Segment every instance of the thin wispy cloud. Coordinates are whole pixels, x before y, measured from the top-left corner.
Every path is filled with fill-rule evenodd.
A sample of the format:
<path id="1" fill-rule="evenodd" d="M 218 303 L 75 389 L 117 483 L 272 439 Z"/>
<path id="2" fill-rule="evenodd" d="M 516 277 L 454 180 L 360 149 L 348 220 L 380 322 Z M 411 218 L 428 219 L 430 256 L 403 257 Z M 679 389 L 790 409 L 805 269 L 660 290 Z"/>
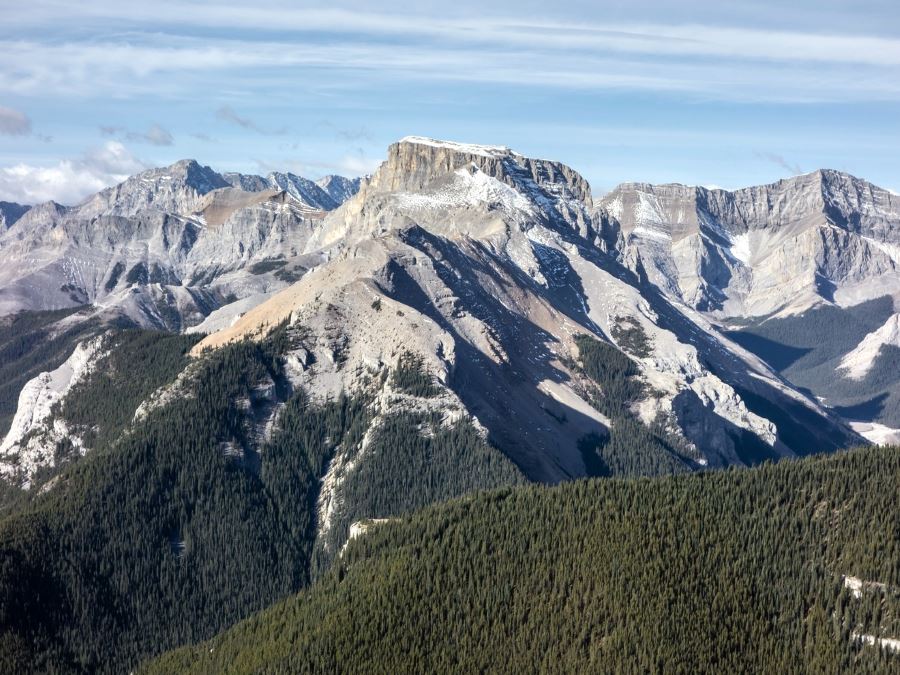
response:
<path id="1" fill-rule="evenodd" d="M 697 23 L 659 24 L 644 22 L 580 22 L 531 17 L 518 11 L 503 15 L 450 18 L 443 13 L 428 15 L 411 12 L 308 8 L 284 6 L 250 6 L 245 3 L 219 2 L 214 5 L 165 1 L 139 7 L 123 3 L 94 2 L 87 5 L 53 3 L 50 9 L 56 22 L 67 14 L 84 21 L 88 16 L 99 22 L 115 22 L 137 26 L 150 23 L 179 34 L 174 28 L 252 30 L 270 34 L 289 32 L 316 34 L 410 38 L 432 42 L 437 39 L 456 45 L 485 44 L 525 47 L 531 50 L 545 47 L 571 50 L 581 48 L 633 53 L 841 63 L 863 63 L 877 65 L 900 65 L 900 40 L 871 35 L 844 34 L 833 27 L 830 32 L 807 32 L 795 30 L 778 30 Z M 35 25 L 51 18 L 30 4 L 8 12 L 5 20 L 11 24 Z M 177 16 L 177 22 L 166 22 L 165 16 Z"/>
<path id="2" fill-rule="evenodd" d="M 146 143 L 157 146 L 172 146 L 174 143 L 174 137 L 169 131 L 158 124 L 153 124 L 144 132 L 132 131 L 120 126 L 101 126 L 100 130 L 103 135 L 116 137 L 133 142 Z"/>
<path id="3" fill-rule="evenodd" d="M 284 128 L 273 130 L 267 129 L 257 123 L 248 117 L 237 114 L 230 106 L 226 105 L 220 107 L 216 112 L 217 119 L 237 126 L 247 130 L 266 135 L 282 135 L 287 132 Z"/>
<path id="4" fill-rule="evenodd" d="M 712 26 L 612 25 L 580 25 L 552 22 L 525 22 L 513 18 L 478 21 L 421 20 L 388 14 L 278 10 L 278 21 L 273 10 L 228 7 L 213 16 L 187 12 L 185 26 L 250 25 L 262 30 L 277 26 L 279 39 L 266 32 L 253 36 L 169 34 L 160 31 L 128 33 L 116 40 L 52 43 L 32 40 L 0 41 L 6 57 L 0 65 L 0 87 L 23 95 L 51 89 L 69 94 L 133 96 L 154 92 L 173 97 L 193 95 L 202 77 L 207 86 L 221 77 L 221 90 L 230 87 L 250 93 L 261 70 L 288 79 L 301 74 L 313 83 L 322 78 L 322 71 L 339 71 L 342 78 L 446 81 L 539 86 L 564 89 L 678 92 L 728 101 L 771 101 L 800 102 L 864 100 L 900 100 L 900 40 L 869 36 L 849 36 Z M 248 129 L 264 131 L 252 121 L 227 107 L 221 116 Z M 283 35 L 293 29 L 315 39 L 284 40 Z"/>

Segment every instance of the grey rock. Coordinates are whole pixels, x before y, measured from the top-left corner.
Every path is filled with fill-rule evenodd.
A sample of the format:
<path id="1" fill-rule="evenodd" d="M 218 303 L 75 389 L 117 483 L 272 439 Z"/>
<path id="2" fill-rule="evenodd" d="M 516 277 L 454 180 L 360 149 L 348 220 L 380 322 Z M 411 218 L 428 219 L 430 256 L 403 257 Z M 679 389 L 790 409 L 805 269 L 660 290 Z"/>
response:
<path id="1" fill-rule="evenodd" d="M 821 302 L 856 303 L 882 294 L 900 292 L 897 273 L 900 262 L 900 197 L 860 179 L 837 171 L 821 170 L 772 184 L 732 191 L 677 185 L 622 184 L 602 199 L 595 214 L 603 238 L 631 268 L 642 273 L 667 294 L 695 308 L 725 316 L 761 316 L 777 312 L 796 313 Z"/>
<path id="2" fill-rule="evenodd" d="M 12 202 L 0 201 L 0 232 L 11 227 L 18 220 L 32 207 Z"/>
<path id="3" fill-rule="evenodd" d="M 328 194 L 336 204 L 341 204 L 351 198 L 359 191 L 363 179 L 359 178 L 348 178 L 337 175 L 328 175 L 316 181 L 316 184 Z"/>

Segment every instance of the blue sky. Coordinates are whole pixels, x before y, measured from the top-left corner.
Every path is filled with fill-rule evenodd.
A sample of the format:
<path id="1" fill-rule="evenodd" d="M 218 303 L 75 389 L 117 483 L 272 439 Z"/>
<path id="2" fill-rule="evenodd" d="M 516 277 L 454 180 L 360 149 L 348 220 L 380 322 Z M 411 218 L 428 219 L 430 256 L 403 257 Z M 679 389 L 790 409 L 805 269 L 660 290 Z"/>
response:
<path id="1" fill-rule="evenodd" d="M 900 4 L 892 1 L 576 2 L 454 2 L 334 3 L 288 3 L 258 7 L 249 2 L 154 2 L 31 0 L 0 7 L 0 199 L 34 202 L 52 198 L 68 204 L 143 168 L 192 157 L 216 169 L 260 173 L 284 169 L 314 178 L 330 173 L 357 175 L 374 170 L 390 142 L 411 134 L 510 146 L 525 154 L 558 159 L 581 171 L 599 194 L 624 181 L 674 182 L 735 187 L 767 182 L 822 167 L 841 169 L 900 191 Z"/>

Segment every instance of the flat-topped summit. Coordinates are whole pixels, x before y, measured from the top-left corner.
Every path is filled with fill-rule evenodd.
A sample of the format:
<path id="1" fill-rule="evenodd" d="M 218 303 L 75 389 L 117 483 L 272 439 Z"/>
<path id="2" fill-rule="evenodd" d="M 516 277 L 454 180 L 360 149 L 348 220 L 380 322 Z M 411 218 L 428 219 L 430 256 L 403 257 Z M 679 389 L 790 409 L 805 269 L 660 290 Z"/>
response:
<path id="1" fill-rule="evenodd" d="M 541 191 L 561 198 L 579 201 L 589 208 L 592 203 L 590 185 L 580 174 L 564 164 L 549 160 L 530 158 L 501 145 L 481 145 L 415 136 L 408 136 L 389 146 L 387 159 L 372 177 L 371 188 L 380 191 L 417 191 L 437 179 L 464 167 L 471 166 L 525 194 Z"/>
<path id="2" fill-rule="evenodd" d="M 487 145 L 467 143 L 437 139 L 427 137 L 411 135 L 400 139 L 398 143 L 402 144 L 421 145 L 447 149 L 466 154 L 475 154 L 487 156 L 504 156 L 517 154 L 508 147 L 500 145 Z"/>

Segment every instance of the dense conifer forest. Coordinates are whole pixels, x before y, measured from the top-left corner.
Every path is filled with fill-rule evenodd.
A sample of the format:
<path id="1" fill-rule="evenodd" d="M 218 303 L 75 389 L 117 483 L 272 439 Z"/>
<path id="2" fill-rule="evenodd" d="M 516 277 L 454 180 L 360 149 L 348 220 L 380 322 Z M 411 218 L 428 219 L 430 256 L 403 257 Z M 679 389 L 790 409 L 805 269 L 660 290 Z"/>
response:
<path id="1" fill-rule="evenodd" d="M 66 420 L 70 428 L 79 434 L 87 447 L 111 443 L 132 420 L 139 406 L 159 388 L 172 381 L 187 367 L 189 351 L 202 336 L 133 329 L 110 334 L 101 347 L 102 356 L 84 380 L 76 384 L 54 412 Z"/>
<path id="2" fill-rule="evenodd" d="M 123 672 L 146 662 L 150 671 L 403 672 L 578 670 L 601 671 L 889 671 L 896 661 L 853 636 L 895 636 L 900 622 L 900 542 L 896 496 L 900 478 L 897 449 L 867 449 L 837 456 L 700 475 L 650 479 L 639 476 L 682 473 L 691 468 L 691 446 L 668 433 L 662 420 L 649 428 L 636 418 L 631 405 L 649 392 L 631 356 L 607 343 L 581 335 L 574 368 L 592 404 L 612 421 L 610 434 L 584 436 L 580 449 L 590 476 L 620 476 L 550 488 L 529 486 L 517 468 L 466 420 L 449 417 L 436 406 L 444 391 L 413 354 L 402 355 L 396 368 L 375 373 L 359 394 L 314 401 L 287 379 L 282 354 L 303 344 L 305 330 L 282 324 L 264 342 L 238 342 L 193 359 L 187 356 L 198 337 L 139 330 L 108 332 L 98 366 L 54 409 L 94 448 L 86 457 L 54 470 L 54 489 L 30 491 L 7 503 L 0 517 L 0 672 Z M 320 510 L 323 483 L 339 451 L 352 461 L 325 531 Z M 16 352 L 24 359 L 56 338 L 44 331 L 57 316 L 27 316 L 33 338 Z M 382 410 L 373 401 L 383 385 L 411 407 Z M 646 341 L 631 325 L 620 337 L 636 356 Z M 843 587 L 843 574 L 869 581 L 858 598 Z M 368 533 L 346 544 L 352 522 L 374 520 Z"/>
<path id="3" fill-rule="evenodd" d="M 860 636 L 896 636 L 900 578 L 900 540 L 897 490 L 900 483 L 900 448 L 871 448 L 744 469 L 663 478 L 585 480 L 553 487 L 529 486 L 485 493 L 430 507 L 406 518 L 379 524 L 351 543 L 331 571 L 309 589 L 257 615 L 208 642 L 171 653 L 144 667 L 144 673 L 381 672 L 399 673 L 526 672 L 892 673 L 900 667 L 900 655 L 865 643 Z M 844 585 L 847 575 L 867 582 L 858 598 Z"/>
<path id="4" fill-rule="evenodd" d="M 98 330 L 98 322 L 81 321 L 68 326 L 58 324 L 67 317 L 78 312 L 80 308 L 60 310 L 41 312 L 23 312 L 0 318 L 0 437 L 5 435 L 16 411 L 19 393 L 26 382 L 42 372 L 53 370 L 63 363 L 71 354 L 76 344 Z"/>
<path id="5" fill-rule="evenodd" d="M 649 427 L 639 420 L 631 410 L 631 404 L 645 395 L 647 387 L 640 378 L 637 366 L 626 354 L 613 346 L 586 335 L 581 335 L 576 338 L 580 361 L 572 365 L 583 372 L 596 386 L 585 392 L 592 405 L 611 420 L 611 429 L 608 435 L 591 434 L 582 438 L 579 447 L 589 476 L 621 476 L 662 475 L 687 471 L 692 453 L 686 442 L 667 432 L 662 421 Z M 638 327 L 628 326 L 626 332 L 629 343 L 639 349 L 646 339 Z"/>
<path id="6" fill-rule="evenodd" d="M 124 349 L 105 358 L 109 367 L 79 384 L 79 400 L 66 401 L 57 413 L 88 427 L 94 405 L 98 421 L 91 437 L 97 448 L 83 459 L 64 468 L 52 490 L 20 500 L 0 519 L 0 672 L 123 672 L 147 657 L 179 645 L 205 639 L 241 619 L 306 586 L 312 576 L 317 533 L 316 506 L 321 480 L 338 446 L 357 447 L 371 426 L 369 402 L 364 396 L 311 403 L 302 390 L 293 391 L 284 376 L 281 354 L 303 334 L 281 325 L 265 343 L 241 342 L 202 356 L 186 370 L 173 397 L 162 396 L 135 425 L 128 425 L 138 400 L 160 382 L 175 377 L 194 338 L 142 332 L 126 333 L 111 338 Z M 344 537 L 351 518 L 401 515 L 435 500 L 522 481 L 519 471 L 466 423 L 444 426 L 436 419 L 413 415 L 383 419 L 370 440 L 371 469 L 365 463 L 353 480 L 339 516 Z M 157 381 L 136 382 L 127 374 L 158 367 Z M 269 414 L 279 413 L 270 438 L 260 433 Z M 316 557 L 322 570 L 331 558 L 320 550 Z M 413 383 L 422 380 L 422 374 L 406 373 Z"/>

